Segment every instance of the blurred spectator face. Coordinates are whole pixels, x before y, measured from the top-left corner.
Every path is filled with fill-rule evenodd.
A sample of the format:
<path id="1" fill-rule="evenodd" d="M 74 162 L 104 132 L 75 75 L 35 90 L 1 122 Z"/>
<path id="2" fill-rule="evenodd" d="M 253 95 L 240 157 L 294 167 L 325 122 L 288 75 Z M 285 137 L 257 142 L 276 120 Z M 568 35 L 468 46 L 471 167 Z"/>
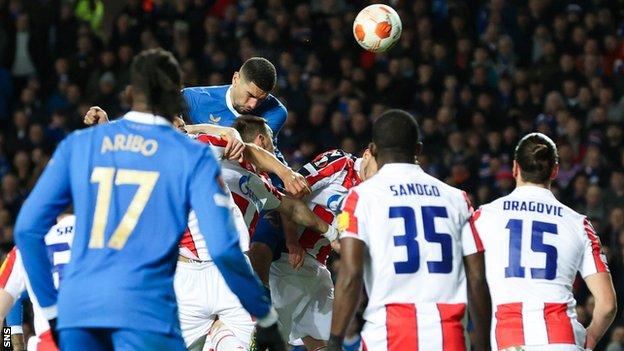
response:
<path id="1" fill-rule="evenodd" d="M 601 107 L 596 107 L 591 111 L 589 115 L 592 123 L 595 124 L 599 125 L 605 123 L 607 120 L 607 115 L 605 109 Z"/>
<path id="2" fill-rule="evenodd" d="M 124 13 L 120 15 L 120 16 L 117 20 L 116 24 L 117 30 L 121 33 L 125 33 L 128 31 L 130 24 L 130 19 L 128 15 Z"/>
<path id="3" fill-rule="evenodd" d="M 472 116 L 471 118 L 471 122 L 474 128 L 480 128 L 486 125 L 486 118 L 483 113 L 479 111 L 475 111 Z"/>
<path id="4" fill-rule="evenodd" d="M 510 37 L 506 35 L 502 37 L 501 37 L 498 44 L 499 44 L 499 53 L 504 56 L 509 56 L 513 54 L 513 43 Z"/>
<path id="5" fill-rule="evenodd" d="M 309 120 L 312 126 L 317 127 L 321 126 L 323 124 L 325 117 L 326 112 L 326 108 L 324 104 L 320 103 L 316 103 L 311 106 L 309 114 Z"/>
<path id="6" fill-rule="evenodd" d="M 585 54 L 583 63 L 585 75 L 588 76 L 593 76 L 597 73 L 599 66 L 600 62 L 598 56 L 594 55 L 586 55 Z"/>
<path id="7" fill-rule="evenodd" d="M 566 124 L 565 128 L 565 132 L 569 139 L 570 138 L 575 138 L 579 136 L 581 128 L 581 125 L 579 120 L 575 118 L 569 118 L 568 122 Z"/>
<path id="8" fill-rule="evenodd" d="M 107 72 L 100 78 L 99 85 L 100 93 L 103 95 L 109 95 L 113 93 L 115 81 L 113 74 L 111 72 Z"/>
<path id="9" fill-rule="evenodd" d="M 15 21 L 16 30 L 19 31 L 27 31 L 29 26 L 29 20 L 28 15 L 24 14 L 20 14 L 17 18 L 16 23 Z"/>
<path id="10" fill-rule="evenodd" d="M 44 139 L 44 132 L 43 127 L 39 124 L 32 124 L 29 130 L 29 138 L 30 142 L 36 145 L 39 145 L 43 143 Z"/>
<path id="11" fill-rule="evenodd" d="M 623 131 L 621 126 L 617 124 L 612 124 L 610 125 L 609 125 L 606 131 L 607 142 L 608 141 L 610 145 L 612 145 L 616 146 L 621 144 L 622 142 Z"/>
<path id="12" fill-rule="evenodd" d="M 488 54 L 484 47 L 479 47 L 475 49 L 473 57 L 474 63 L 477 64 L 485 63 L 486 62 L 488 58 Z"/>
<path id="13" fill-rule="evenodd" d="M 28 117 L 24 111 L 22 110 L 16 110 L 13 116 L 13 122 L 16 129 L 17 130 L 22 130 L 26 129 L 29 121 Z"/>
<path id="14" fill-rule="evenodd" d="M 568 79 L 570 80 L 565 80 L 563 83 L 563 90 L 565 97 L 570 99 L 576 97 L 577 95 L 577 83 L 573 80 Z"/>
<path id="15" fill-rule="evenodd" d="M 578 176 L 574 181 L 573 186 L 575 194 L 580 195 L 585 194 L 589 185 L 589 181 L 587 177 L 588 176 L 583 175 L 582 176 Z"/>
<path id="16" fill-rule="evenodd" d="M 16 192 L 17 192 L 19 183 L 17 177 L 12 174 L 8 174 L 3 177 L 2 182 L 2 187 L 3 195 L 5 198 L 5 200 L 11 200 L 11 197 L 14 197 Z"/>
<path id="17" fill-rule="evenodd" d="M 21 102 L 25 105 L 27 105 L 33 103 L 35 99 L 35 95 L 33 90 L 29 88 L 26 88 L 22 90 L 20 98 Z"/>
<path id="18" fill-rule="evenodd" d="M 341 143 L 341 148 L 347 152 L 353 154 L 357 152 L 357 145 L 356 141 L 352 138 L 350 137 L 346 137 L 348 138 L 343 139 Z"/>
<path id="19" fill-rule="evenodd" d="M 588 87 L 584 86 L 579 89 L 579 94 L 578 98 L 580 103 L 584 106 L 588 106 L 591 104 L 592 100 L 592 93 L 591 91 Z"/>
<path id="20" fill-rule="evenodd" d="M 372 106 L 371 111 L 372 120 L 374 121 L 382 114 L 387 110 L 387 108 L 384 104 L 378 103 L 377 103 Z"/>
<path id="21" fill-rule="evenodd" d="M 514 126 L 509 126 L 507 127 L 506 127 L 503 133 L 503 137 L 505 144 L 509 145 L 513 145 L 515 144 L 518 137 L 518 132 Z"/>
<path id="22" fill-rule="evenodd" d="M 472 46 L 472 42 L 467 38 L 461 38 L 457 43 L 457 50 L 459 54 L 463 55 L 467 55 L 470 53 Z"/>
<path id="23" fill-rule="evenodd" d="M 615 36 L 611 35 L 607 35 L 604 39 L 604 43 L 605 51 L 608 53 L 612 53 L 618 50 L 618 42 Z"/>
<path id="24" fill-rule="evenodd" d="M 348 104 L 348 113 L 351 115 L 362 112 L 362 103 L 359 99 L 355 98 L 351 98 L 353 99 L 349 99 Z"/>
<path id="25" fill-rule="evenodd" d="M 15 154 L 13 164 L 16 170 L 21 173 L 21 172 L 25 172 L 29 169 L 30 165 L 30 159 L 28 153 L 25 151 L 19 151 Z"/>
<path id="26" fill-rule="evenodd" d="M 449 135 L 448 140 L 448 145 L 452 152 L 457 153 L 463 152 L 464 146 L 464 141 L 463 134 L 460 132 L 453 132 Z"/>
<path id="27" fill-rule="evenodd" d="M 387 90 L 390 85 L 391 81 L 390 77 L 387 73 L 383 72 L 377 74 L 376 79 L 376 89 L 379 91 Z"/>
<path id="28" fill-rule="evenodd" d="M 572 55 L 568 54 L 563 54 L 560 59 L 560 67 L 561 71 L 566 73 L 574 70 L 574 59 Z"/>
<path id="29" fill-rule="evenodd" d="M 357 113 L 352 116 L 351 121 L 351 128 L 356 135 L 360 135 L 365 133 L 367 126 L 367 120 L 366 116 L 362 113 Z"/>
<path id="30" fill-rule="evenodd" d="M 600 167 L 601 163 L 601 155 L 599 147 L 595 145 L 590 145 L 587 149 L 586 154 L 584 160 L 584 164 L 589 167 L 596 168 Z"/>
<path id="31" fill-rule="evenodd" d="M 118 57 L 120 62 L 125 65 L 129 64 L 132 60 L 133 54 L 133 49 L 128 45 L 121 45 L 118 51 Z"/>
<path id="32" fill-rule="evenodd" d="M 573 31 L 572 36 L 572 40 L 574 44 L 578 46 L 582 46 L 586 40 L 587 36 L 585 30 L 582 26 L 576 26 Z"/>
<path id="33" fill-rule="evenodd" d="M 591 207 L 595 207 L 599 205 L 602 199 L 602 195 L 600 187 L 596 185 L 591 185 L 588 189 L 585 197 L 587 205 Z"/>
<path id="34" fill-rule="evenodd" d="M 90 38 L 86 35 L 83 35 L 79 37 L 77 42 L 77 46 L 79 53 L 84 54 L 88 53 L 91 51 L 92 47 L 92 43 Z"/>
<path id="35" fill-rule="evenodd" d="M 544 106 L 544 112 L 548 114 L 553 114 L 553 115 L 559 110 L 563 108 L 564 108 L 564 102 L 562 97 L 560 93 L 555 91 L 553 91 L 547 94 Z"/>
<path id="36" fill-rule="evenodd" d="M 599 100 L 600 104 L 604 106 L 608 106 L 612 104 L 613 102 L 613 90 L 609 87 L 602 87 L 600 90 L 599 96 Z"/>
<path id="37" fill-rule="evenodd" d="M 422 130 L 424 135 L 432 135 L 435 133 L 436 129 L 436 123 L 434 119 L 430 118 L 427 118 L 422 121 Z"/>
<path id="38" fill-rule="evenodd" d="M 567 164 L 571 163 L 574 155 L 571 146 L 568 144 L 560 144 L 562 145 L 558 145 L 559 159 L 560 164 Z"/>
<path id="39" fill-rule="evenodd" d="M 487 136 L 487 140 L 490 150 L 497 150 L 500 148 L 502 140 L 500 133 L 496 132 L 489 132 Z"/>
<path id="40" fill-rule="evenodd" d="M 624 344 L 624 327 L 622 326 L 616 326 L 613 330 L 611 334 L 611 342 L 619 343 L 620 345 Z"/>
<path id="41" fill-rule="evenodd" d="M 69 70 L 69 66 L 66 58 L 58 58 L 55 62 L 54 66 L 55 70 L 55 73 L 59 76 L 67 74 Z"/>
<path id="42" fill-rule="evenodd" d="M 477 198 L 478 204 L 484 204 L 489 202 L 492 196 L 490 187 L 486 185 L 480 185 L 477 191 Z"/>
<path id="43" fill-rule="evenodd" d="M 487 111 L 489 111 L 492 107 L 493 102 L 491 97 L 490 94 L 486 93 L 480 93 L 477 100 L 477 107 L 482 110 Z"/>
<path id="44" fill-rule="evenodd" d="M 70 103 L 76 106 L 79 102 L 81 97 L 81 93 L 80 89 L 77 85 L 73 84 L 68 87 L 67 92 L 67 98 Z"/>
<path id="45" fill-rule="evenodd" d="M 619 207 L 614 207 L 616 208 L 613 208 L 610 214 L 609 222 L 612 227 L 613 228 L 618 230 L 624 228 L 624 209 L 623 209 Z"/>
<path id="46" fill-rule="evenodd" d="M 481 66 L 476 66 L 473 72 L 473 82 L 475 85 L 482 86 L 487 85 L 487 72 L 485 68 Z"/>
<path id="47" fill-rule="evenodd" d="M 433 76 L 433 70 L 431 66 L 426 64 L 418 66 L 418 73 L 419 81 L 421 84 L 425 84 L 431 80 Z"/>
<path id="48" fill-rule="evenodd" d="M 207 16 L 204 21 L 203 26 L 204 31 L 207 36 L 211 38 L 218 37 L 220 32 L 219 27 L 219 20 L 215 17 L 211 16 Z"/>
<path id="49" fill-rule="evenodd" d="M 330 122 L 330 127 L 332 131 L 335 135 L 341 135 L 344 130 L 345 123 L 344 122 L 344 118 L 340 112 L 336 111 L 332 114 Z"/>
<path id="50" fill-rule="evenodd" d="M 583 51 L 585 55 L 600 55 L 599 51 L 598 42 L 594 39 L 590 39 L 585 42 L 585 43 Z"/>
<path id="51" fill-rule="evenodd" d="M 438 111 L 436 118 L 437 122 L 442 125 L 446 125 L 451 123 L 452 121 L 452 114 L 450 109 L 446 107 L 441 107 Z"/>
<path id="52" fill-rule="evenodd" d="M 613 171 L 610 178 L 610 184 L 611 188 L 617 192 L 621 192 L 624 191 L 624 172 L 620 170 L 616 170 L 618 171 Z"/>

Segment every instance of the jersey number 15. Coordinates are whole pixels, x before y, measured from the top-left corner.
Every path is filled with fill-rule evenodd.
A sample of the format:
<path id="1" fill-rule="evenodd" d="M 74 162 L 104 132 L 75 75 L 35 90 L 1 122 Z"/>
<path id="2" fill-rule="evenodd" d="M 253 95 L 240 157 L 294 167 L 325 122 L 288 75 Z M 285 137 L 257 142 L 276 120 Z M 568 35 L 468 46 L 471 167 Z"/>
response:
<path id="1" fill-rule="evenodd" d="M 555 246 L 544 243 L 544 234 L 547 233 L 558 235 L 557 224 L 549 223 L 538 221 L 533 221 L 531 229 L 531 249 L 533 252 L 544 253 L 546 257 L 545 267 L 541 268 L 531 268 L 531 279 L 542 279 L 551 280 L 555 279 L 556 275 L 558 252 Z M 510 230 L 509 251 L 509 263 L 505 270 L 505 278 L 525 278 L 525 267 L 521 265 L 522 241 L 523 221 L 519 219 L 510 219 L 507 224 L 506 229 Z"/>

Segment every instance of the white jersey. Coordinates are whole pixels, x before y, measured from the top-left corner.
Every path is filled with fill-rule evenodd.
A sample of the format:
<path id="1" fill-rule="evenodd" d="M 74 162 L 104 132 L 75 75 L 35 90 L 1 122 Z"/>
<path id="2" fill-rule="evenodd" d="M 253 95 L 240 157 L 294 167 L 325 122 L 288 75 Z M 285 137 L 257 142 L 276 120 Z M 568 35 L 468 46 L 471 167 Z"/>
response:
<path id="1" fill-rule="evenodd" d="M 0 287 L 9 293 L 13 298 L 15 302 L 23 292 L 27 290 L 32 301 L 34 316 L 34 327 L 36 335 L 40 336 L 49 329 L 49 325 L 30 288 L 19 250 L 15 247 L 11 251 L 0 269 Z M 76 219 L 74 215 L 69 215 L 64 217 L 55 225 L 51 228 L 44 238 L 48 252 L 48 256 L 52 265 L 52 271 L 55 287 L 58 289 L 62 276 L 63 267 L 70 261 L 71 245 L 73 241 L 75 224 Z"/>
<path id="2" fill-rule="evenodd" d="M 477 231 L 485 248 L 486 273 L 492 299 L 494 316 L 491 332 L 493 349 L 502 349 L 514 346 L 530 346 L 556 344 L 569 344 L 573 349 L 582 348 L 585 342 L 585 329 L 577 320 L 575 310 L 576 303 L 572 291 L 572 285 L 578 271 L 583 278 L 599 272 L 608 272 L 606 261 L 602 254 L 599 239 L 587 218 L 560 203 L 548 189 L 532 186 L 521 186 L 508 195 L 482 207 L 474 213 L 465 231 Z"/>
<path id="3" fill-rule="evenodd" d="M 426 174 L 417 164 L 388 164 L 383 166 L 375 176 L 350 190 L 344 202 L 339 221 L 343 237 L 351 237 L 364 241 L 369 251 L 364 260 L 364 281 L 369 300 L 364 316 L 366 323 L 362 334 L 364 342 L 369 350 L 466 350 L 461 321 L 465 312 L 467 297 L 463 257 L 481 251 L 480 241 L 470 233 L 462 232 L 462 228 L 469 218 L 473 209 L 464 193 Z"/>
<path id="4" fill-rule="evenodd" d="M 202 134 L 196 137 L 199 142 L 209 144 L 215 155 L 221 161 L 222 177 L 230 196 L 230 208 L 236 226 L 240 235 L 241 248 L 243 252 L 248 251 L 250 239 L 254 234 L 260 211 L 265 210 L 273 210 L 280 206 L 282 195 L 265 177 L 257 174 L 253 165 L 247 162 L 240 163 L 223 159 L 223 154 L 227 141 L 220 137 L 206 134 Z M 184 233 L 181 243 L 180 254 L 186 257 L 203 261 L 210 260 L 209 250 L 206 246 L 204 237 L 199 228 L 194 212 L 190 212 L 188 230 Z"/>

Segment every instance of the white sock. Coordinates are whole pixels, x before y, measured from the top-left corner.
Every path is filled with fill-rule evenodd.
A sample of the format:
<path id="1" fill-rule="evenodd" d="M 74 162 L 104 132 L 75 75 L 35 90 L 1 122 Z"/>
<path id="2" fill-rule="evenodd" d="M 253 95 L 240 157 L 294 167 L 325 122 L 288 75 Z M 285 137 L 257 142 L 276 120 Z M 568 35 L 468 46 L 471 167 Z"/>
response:
<path id="1" fill-rule="evenodd" d="M 208 336 L 215 351 L 224 351 L 241 350 L 245 350 L 244 344 L 237 338 L 235 334 L 222 323 L 214 324 Z"/>

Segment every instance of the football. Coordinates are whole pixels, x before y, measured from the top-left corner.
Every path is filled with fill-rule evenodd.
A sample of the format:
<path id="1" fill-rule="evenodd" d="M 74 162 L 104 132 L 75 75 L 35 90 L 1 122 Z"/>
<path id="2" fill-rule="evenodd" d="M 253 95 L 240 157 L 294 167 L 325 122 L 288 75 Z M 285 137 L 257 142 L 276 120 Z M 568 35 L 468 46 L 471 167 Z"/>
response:
<path id="1" fill-rule="evenodd" d="M 392 7 L 382 4 L 373 4 L 361 10 L 356 17 L 353 24 L 353 33 L 356 40 L 361 47 L 372 52 L 383 52 L 391 48 L 398 40 L 402 32 L 402 25 L 401 20 L 398 14 Z"/>

